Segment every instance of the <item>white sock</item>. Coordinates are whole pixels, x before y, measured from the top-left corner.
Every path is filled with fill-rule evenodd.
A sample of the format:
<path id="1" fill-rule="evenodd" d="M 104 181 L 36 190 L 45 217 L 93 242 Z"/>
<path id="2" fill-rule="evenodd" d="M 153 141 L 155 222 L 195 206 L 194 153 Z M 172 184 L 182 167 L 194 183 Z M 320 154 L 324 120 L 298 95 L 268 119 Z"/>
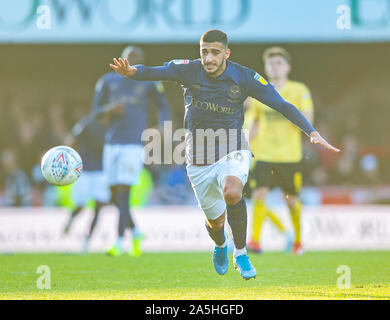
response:
<path id="1" fill-rule="evenodd" d="M 217 247 L 222 249 L 226 247 L 227 245 L 228 240 L 225 236 L 225 241 L 222 245 L 218 245 L 216 244 Z"/>
<path id="2" fill-rule="evenodd" d="M 241 255 L 243 255 L 247 254 L 247 251 L 245 247 L 243 249 L 239 249 L 235 248 L 234 251 L 233 255 L 235 258 Z"/>

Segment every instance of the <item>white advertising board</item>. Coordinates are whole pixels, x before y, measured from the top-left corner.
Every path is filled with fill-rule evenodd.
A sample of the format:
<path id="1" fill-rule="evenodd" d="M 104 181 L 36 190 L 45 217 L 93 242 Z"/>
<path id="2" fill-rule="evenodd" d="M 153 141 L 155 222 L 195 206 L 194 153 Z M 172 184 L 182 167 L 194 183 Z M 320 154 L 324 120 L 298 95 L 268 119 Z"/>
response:
<path id="1" fill-rule="evenodd" d="M 311 206 L 303 208 L 302 219 L 302 236 L 305 249 L 310 250 L 335 250 L 390 249 L 390 206 Z M 69 234 L 65 236 L 61 234 L 70 213 L 63 209 L 27 208 L 16 209 L 8 208 L 0 208 L 0 252 L 4 253 L 23 252 L 81 252 L 84 237 L 88 230 L 92 216 L 92 212 L 87 210 L 83 212 L 76 218 Z M 212 249 L 212 243 L 205 229 L 203 213 L 196 207 L 189 207 L 168 206 L 164 207 L 150 207 L 139 209 L 134 209 L 133 213 L 140 228 L 146 235 L 143 247 L 145 251 L 203 251 Z M 103 209 L 98 223 L 90 244 L 90 252 L 102 252 L 113 244 L 116 238 L 118 213 L 115 208 L 110 206 Z M 261 239 L 264 250 L 283 250 L 285 238 L 267 221 L 264 225 Z M 288 229 L 292 229 L 287 208 L 276 208 L 276 211 Z M 130 243 L 130 235 L 126 233 L 126 243 Z M 248 209 L 249 222 L 251 215 L 251 209 L 249 204 Z M 250 228 L 248 223 L 248 235 L 250 235 Z"/>

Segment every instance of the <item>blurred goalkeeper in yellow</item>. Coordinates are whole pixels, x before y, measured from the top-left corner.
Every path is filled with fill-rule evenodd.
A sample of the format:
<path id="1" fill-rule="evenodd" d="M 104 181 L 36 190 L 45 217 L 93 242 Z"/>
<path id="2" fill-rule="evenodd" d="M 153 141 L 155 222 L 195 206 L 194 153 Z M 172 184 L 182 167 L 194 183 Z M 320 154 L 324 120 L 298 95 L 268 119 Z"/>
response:
<path id="1" fill-rule="evenodd" d="M 286 250 L 298 254 L 304 253 L 301 241 L 301 227 L 300 223 L 301 209 L 301 203 L 299 199 L 299 195 L 302 182 L 302 177 L 300 168 L 302 157 L 301 131 L 289 121 L 272 109 L 254 99 L 247 101 L 249 109 L 246 116 L 248 126 L 250 130 L 250 147 L 255 157 L 249 180 L 249 185 L 253 191 L 252 194 L 253 204 L 252 237 L 247 246 L 250 251 L 261 253 L 260 237 L 262 226 L 266 218 L 270 219 L 287 238 Z M 295 105 L 311 123 L 313 120 L 313 105 L 309 89 L 302 83 L 290 80 L 288 76 L 291 69 L 291 57 L 287 51 L 279 47 L 271 47 L 264 51 L 263 58 L 266 74 L 270 82 L 285 100 Z M 266 197 L 269 191 L 276 187 L 280 187 L 285 195 L 286 203 L 289 209 L 295 233 L 295 239 L 286 229 L 274 213 L 265 204 Z"/>

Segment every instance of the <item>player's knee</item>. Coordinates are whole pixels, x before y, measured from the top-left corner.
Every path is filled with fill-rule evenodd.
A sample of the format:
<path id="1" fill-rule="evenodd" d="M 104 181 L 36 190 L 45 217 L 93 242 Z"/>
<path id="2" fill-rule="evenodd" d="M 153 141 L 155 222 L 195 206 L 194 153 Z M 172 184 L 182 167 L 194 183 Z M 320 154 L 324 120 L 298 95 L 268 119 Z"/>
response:
<path id="1" fill-rule="evenodd" d="M 242 196 L 242 190 L 243 188 L 241 180 L 236 177 L 232 176 L 229 176 L 224 179 L 223 184 L 223 194 L 225 201 L 228 205 L 234 205 L 238 203 L 241 200 Z"/>
<path id="2" fill-rule="evenodd" d="M 225 201 L 228 205 L 234 205 L 238 203 L 241 200 L 242 196 L 242 192 L 241 188 L 232 186 L 225 186 L 223 190 L 223 193 Z"/>

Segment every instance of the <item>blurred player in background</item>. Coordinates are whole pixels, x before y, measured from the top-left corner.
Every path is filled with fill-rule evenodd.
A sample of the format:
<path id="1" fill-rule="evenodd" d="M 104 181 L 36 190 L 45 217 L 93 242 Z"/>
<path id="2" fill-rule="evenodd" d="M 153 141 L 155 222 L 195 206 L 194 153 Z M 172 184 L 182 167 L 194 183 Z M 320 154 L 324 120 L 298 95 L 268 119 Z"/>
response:
<path id="1" fill-rule="evenodd" d="M 122 254 L 124 249 L 123 238 L 125 230 L 130 228 L 132 235 L 132 248 L 129 253 L 135 257 L 141 254 L 141 247 L 140 243 L 144 236 L 137 227 L 130 211 L 129 201 L 131 186 L 138 184 L 143 165 L 144 154 L 141 136 L 146 127 L 149 107 L 153 104 L 159 107 L 160 113 L 160 123 L 170 118 L 169 106 L 164 94 L 164 88 L 160 82 L 139 82 L 120 75 L 115 72 L 109 72 L 99 79 L 95 88 L 94 105 L 94 111 L 100 116 L 108 118 L 108 125 L 105 137 L 105 142 L 103 154 L 103 169 L 107 176 L 111 190 L 114 203 L 119 210 L 118 233 L 116 243 L 106 253 L 115 256 Z M 144 53 L 140 48 L 129 46 L 123 50 L 122 57 L 134 64 L 144 63 Z"/>
<path id="2" fill-rule="evenodd" d="M 219 30 L 209 30 L 202 35 L 200 43 L 200 60 L 174 60 L 158 67 L 149 67 L 142 65 L 130 65 L 127 59 L 114 59 L 110 67 L 120 74 L 140 81 L 161 80 L 169 80 L 179 82 L 184 89 L 186 111 L 184 124 L 187 130 L 186 143 L 187 172 L 199 204 L 206 216 L 206 228 L 215 245 L 213 256 L 214 267 L 217 273 L 223 275 L 228 271 L 229 262 L 226 235 L 224 229 L 226 216 L 232 231 L 235 247 L 233 255 L 233 262 L 243 278 L 247 280 L 256 277 L 256 270 L 250 262 L 246 249 L 247 214 L 246 205 L 242 192 L 248 176 L 252 156 L 242 128 L 244 120 L 244 110 L 243 103 L 249 95 L 278 111 L 304 131 L 310 138 L 312 143 L 317 143 L 332 151 L 338 152 L 339 150 L 329 145 L 311 125 L 297 108 L 283 99 L 272 86 L 260 75 L 254 71 L 229 60 L 230 52 L 227 35 Z M 211 137 L 212 141 L 206 145 L 198 140 L 200 138 L 204 143 L 205 137 Z M 216 137 L 216 130 L 221 133 Z"/>
<path id="3" fill-rule="evenodd" d="M 256 158 L 249 179 L 250 186 L 255 185 L 252 195 L 253 203 L 252 237 L 247 246 L 253 252 L 261 252 L 260 240 L 261 228 L 266 218 L 270 219 L 278 228 L 282 232 L 286 234 L 287 241 L 286 250 L 291 251 L 291 246 L 295 255 L 303 252 L 301 241 L 301 227 L 300 223 L 301 211 L 301 203 L 299 199 L 299 194 L 302 182 L 301 168 L 302 152 L 301 131 L 293 124 L 274 110 L 254 99 L 250 99 L 250 104 L 247 116 L 250 120 L 250 147 Z M 272 47 L 264 51 L 263 58 L 266 74 L 270 82 L 285 100 L 296 106 L 312 124 L 313 118 L 313 105 L 309 89 L 302 83 L 290 80 L 288 76 L 291 69 L 291 56 L 285 49 L 278 47 Z M 275 187 L 280 187 L 284 193 L 287 205 L 289 209 L 295 233 L 294 243 L 292 243 L 292 236 L 286 229 L 274 213 L 265 204 L 268 192 Z"/>
<path id="4" fill-rule="evenodd" d="M 80 120 L 73 128 L 71 134 L 67 139 L 66 143 L 79 152 L 83 162 L 83 172 L 75 183 L 72 192 L 72 197 L 76 207 L 71 214 L 64 230 L 64 234 L 68 233 L 74 219 L 82 210 L 89 200 L 93 200 L 95 204 L 94 216 L 91 223 L 89 231 L 84 242 L 83 249 L 84 253 L 88 251 L 88 245 L 93 232 L 96 225 L 101 208 L 109 202 L 111 196 L 106 177 L 102 168 L 102 158 L 105 130 L 102 124 L 98 121 L 94 115 L 89 115 Z"/>

